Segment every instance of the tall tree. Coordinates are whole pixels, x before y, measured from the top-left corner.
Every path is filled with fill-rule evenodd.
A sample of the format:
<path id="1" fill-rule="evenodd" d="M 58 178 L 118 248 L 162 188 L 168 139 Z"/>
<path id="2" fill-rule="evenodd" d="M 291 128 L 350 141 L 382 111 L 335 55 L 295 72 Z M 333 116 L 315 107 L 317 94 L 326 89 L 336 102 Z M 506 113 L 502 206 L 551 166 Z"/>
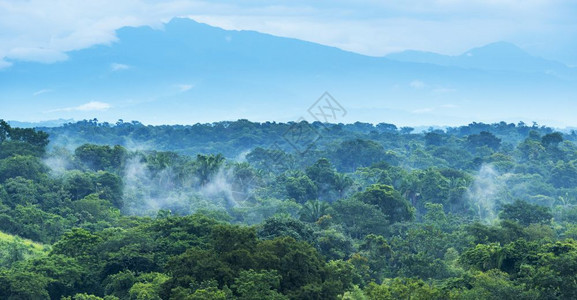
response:
<path id="1" fill-rule="evenodd" d="M 378 206 L 381 211 L 386 215 L 388 220 L 392 223 L 412 220 L 414 216 L 414 209 L 408 201 L 402 197 L 400 193 L 393 188 L 392 186 L 380 184 L 374 184 L 362 192 L 356 194 L 355 198 L 365 203 Z"/>

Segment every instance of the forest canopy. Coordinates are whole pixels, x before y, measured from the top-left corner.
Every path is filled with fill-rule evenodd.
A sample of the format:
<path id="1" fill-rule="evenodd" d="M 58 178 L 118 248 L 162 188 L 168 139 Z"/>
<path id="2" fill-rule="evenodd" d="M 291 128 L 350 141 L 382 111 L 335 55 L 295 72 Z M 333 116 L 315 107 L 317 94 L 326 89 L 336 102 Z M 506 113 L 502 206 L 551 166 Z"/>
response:
<path id="1" fill-rule="evenodd" d="M 0 119 L 0 299 L 481 299 L 577 299 L 577 134 L 534 124 L 480 123 L 420 132 L 391 124 L 347 124 L 251 122 L 247 120 L 190 125 L 154 126 L 122 121 L 112 124 L 87 120 L 58 127 L 29 129 L 15 128 Z"/>

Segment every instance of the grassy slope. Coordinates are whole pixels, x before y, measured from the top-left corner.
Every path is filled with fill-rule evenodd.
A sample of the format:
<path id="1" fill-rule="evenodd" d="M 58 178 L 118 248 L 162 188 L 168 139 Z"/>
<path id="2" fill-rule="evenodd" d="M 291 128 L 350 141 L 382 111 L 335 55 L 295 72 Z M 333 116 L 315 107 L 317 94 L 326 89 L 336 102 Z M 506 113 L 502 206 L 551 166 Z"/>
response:
<path id="1" fill-rule="evenodd" d="M 21 250 L 21 255 L 19 259 L 25 259 L 45 254 L 49 251 L 50 247 L 27 239 L 23 239 L 17 236 L 5 233 L 0 231 L 0 266 L 6 266 L 5 264 L 11 255 L 9 250 L 16 248 Z"/>

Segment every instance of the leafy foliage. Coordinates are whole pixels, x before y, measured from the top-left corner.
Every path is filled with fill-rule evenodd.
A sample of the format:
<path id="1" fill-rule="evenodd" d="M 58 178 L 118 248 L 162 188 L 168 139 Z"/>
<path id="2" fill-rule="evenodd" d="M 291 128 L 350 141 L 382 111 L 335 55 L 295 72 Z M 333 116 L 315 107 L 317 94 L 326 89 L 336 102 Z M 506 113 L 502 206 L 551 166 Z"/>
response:
<path id="1" fill-rule="evenodd" d="M 42 130 L 14 128 L 0 120 L 0 299 L 475 299 L 577 299 L 577 180 L 577 132 L 558 132 L 536 124 L 478 124 L 420 132 L 387 124 L 255 123 L 244 120 L 185 126 L 146 126 L 137 122 L 111 124 L 90 120 Z M 295 126 L 313 128 L 323 136 L 300 154 L 282 135 Z"/>

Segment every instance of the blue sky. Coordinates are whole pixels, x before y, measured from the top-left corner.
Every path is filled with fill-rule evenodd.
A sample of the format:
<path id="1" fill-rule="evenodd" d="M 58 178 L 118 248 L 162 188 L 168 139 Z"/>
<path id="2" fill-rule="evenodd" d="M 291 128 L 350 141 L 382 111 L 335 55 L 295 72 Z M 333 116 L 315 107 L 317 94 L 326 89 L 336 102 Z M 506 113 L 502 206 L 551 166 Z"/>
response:
<path id="1" fill-rule="evenodd" d="M 230 30 L 251 30 L 309 41 L 371 56 L 379 56 L 410 49 L 458 56 L 470 49 L 498 41 L 510 41 L 533 55 L 560 61 L 570 66 L 577 66 L 577 1 L 553 0 L 530 0 L 522 1 L 500 0 L 435 0 L 392 1 L 358 0 L 287 1 L 267 0 L 238 1 L 146 0 L 51 0 L 0 0 L 0 72 L 9 70 L 13 61 L 52 63 L 68 60 L 71 51 L 85 49 L 97 45 L 113 45 L 117 41 L 116 30 L 126 26 L 149 26 L 158 29 L 175 17 L 188 17 L 197 21 Z M 303 104 L 290 114 L 281 109 L 277 110 L 283 118 L 249 109 L 250 104 L 240 103 L 238 107 L 224 112 L 217 107 L 207 107 L 197 111 L 193 119 L 181 109 L 171 110 L 164 102 L 167 95 L 134 95 L 120 100 L 102 96 L 94 91 L 71 91 L 67 99 L 64 86 L 41 83 L 17 94 L 9 89 L 8 83 L 4 83 L 5 91 L 0 90 L 0 118 L 33 121 L 62 118 L 98 118 L 113 122 L 120 118 L 156 124 L 167 123 L 205 122 L 246 118 L 259 121 L 268 120 L 286 121 L 297 119 L 304 107 L 326 90 L 334 91 L 336 97 L 348 103 L 351 109 L 347 122 L 361 121 L 380 122 L 388 116 L 390 121 L 412 125 L 448 125 L 463 124 L 475 121 L 492 122 L 506 119 L 513 122 L 521 120 L 561 126 L 577 126 L 573 113 L 577 107 L 574 89 L 560 95 L 555 88 L 541 91 L 540 95 L 524 95 L 522 89 L 508 88 L 514 95 L 502 95 L 502 100 L 490 96 L 491 103 L 480 102 L 484 90 L 458 90 L 450 86 L 435 85 L 434 78 L 424 79 L 417 74 L 403 82 L 387 88 L 393 92 L 404 88 L 420 100 L 412 102 L 385 94 L 368 94 L 366 98 L 375 98 L 361 103 L 356 90 L 341 90 L 337 87 L 314 86 L 319 90 L 301 91 Z M 169 84 L 165 89 L 178 94 L 198 94 L 184 100 L 203 102 L 211 95 L 199 97 L 195 83 L 185 78 Z M 120 61 L 110 61 L 110 74 L 137 72 L 137 68 Z M 563 106 L 552 106 L 542 101 L 546 96 L 548 100 L 557 99 Z M 293 97 L 297 91 L 288 90 L 287 97 Z M 511 105 L 494 110 L 506 101 Z M 174 114 L 180 118 L 167 119 Z"/>
<path id="2" fill-rule="evenodd" d="M 446 54 L 459 54 L 473 47 L 504 40 L 515 43 L 531 54 L 558 60 L 570 65 L 577 65 L 577 2 L 560 0 L 527 0 L 523 1 L 501 0 L 441 0 L 385 1 L 367 0 L 293 1 L 217 1 L 212 2 L 180 0 L 157 1 L 149 0 L 102 0 L 96 1 L 52 0 L 1 1 L 0 8 L 0 68 L 10 65 L 6 60 L 13 59 L 49 62 L 65 60 L 67 51 L 85 48 L 93 45 L 110 43 L 115 40 L 115 30 L 124 26 L 152 25 L 156 27 L 176 16 L 189 16 L 196 20 L 227 29 L 248 29 L 325 44 L 360 53 L 377 56 L 408 49 L 431 51 Z"/>

